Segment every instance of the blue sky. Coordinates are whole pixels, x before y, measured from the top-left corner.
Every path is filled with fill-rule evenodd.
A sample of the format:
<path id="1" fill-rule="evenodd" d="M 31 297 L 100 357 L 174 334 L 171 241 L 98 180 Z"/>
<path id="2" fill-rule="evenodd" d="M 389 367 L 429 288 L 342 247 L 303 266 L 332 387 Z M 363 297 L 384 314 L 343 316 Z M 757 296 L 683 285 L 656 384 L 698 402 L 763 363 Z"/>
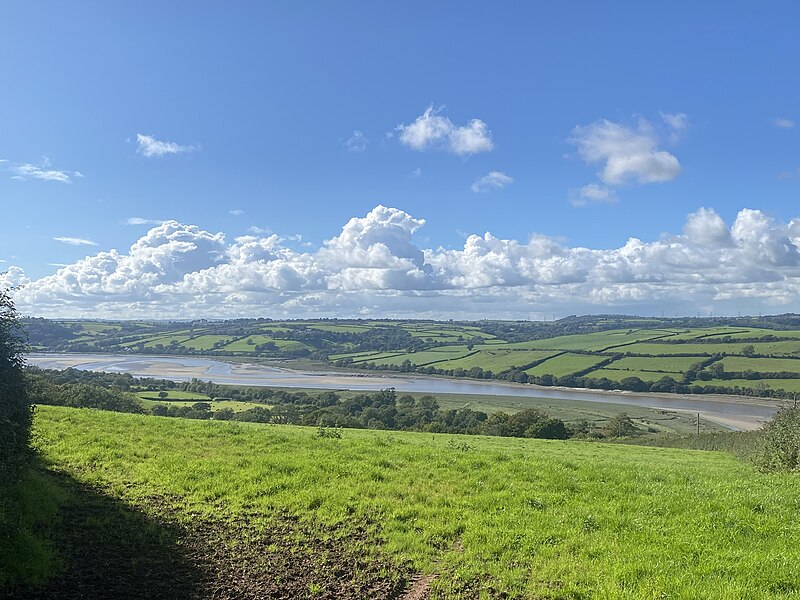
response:
<path id="1" fill-rule="evenodd" d="M 798 3 L 676 3 L 660 8 L 638 2 L 464 3 L 191 3 L 4 3 L 0 8 L 1 93 L 0 164 L 0 269 L 13 267 L 7 281 L 27 284 L 20 303 L 30 314 L 117 314 L 167 316 L 169 305 L 191 315 L 424 314 L 535 316 L 558 310 L 590 312 L 800 311 L 796 266 L 800 180 L 800 44 Z M 588 258 L 575 249 L 617 252 L 633 237 L 654 245 L 675 237 L 697 261 L 695 278 L 720 261 L 749 267 L 691 289 L 691 274 L 671 271 L 674 260 L 648 245 L 648 265 L 615 264 L 612 271 L 637 271 L 626 278 L 598 272 L 610 258 Z M 263 274 L 264 264 L 228 276 L 250 281 L 243 297 L 218 271 L 240 247 L 237 236 L 266 239 L 273 233 L 269 255 L 252 257 L 278 270 L 317 269 L 314 282 L 276 282 Z M 167 244 L 195 235 L 186 228 L 154 233 L 152 244 L 171 256 L 167 263 L 134 260 L 130 247 L 164 221 L 226 237 L 201 260 Z M 529 253 L 493 249 L 494 265 L 467 264 L 466 236 L 488 232 L 497 239 L 527 244 Z M 708 229 L 726 225 L 730 233 L 689 239 L 686 220 L 705 206 Z M 102 279 L 136 278 L 158 270 L 148 292 L 125 293 Z M 84 259 L 114 249 L 137 266 L 102 267 Z M 370 233 L 344 247 L 343 227 L 355 216 Z M 216 282 L 198 291 L 186 282 L 201 272 Z M 557 244 L 556 250 L 531 250 L 531 236 Z M 373 213 L 377 205 L 396 208 L 409 218 Z M 316 256 L 336 245 L 342 241 L 340 258 Z M 665 285 L 684 278 L 688 287 L 665 292 Z M 401 236 L 383 218 L 403 221 Z M 512 271 L 497 271 L 505 260 Z"/>

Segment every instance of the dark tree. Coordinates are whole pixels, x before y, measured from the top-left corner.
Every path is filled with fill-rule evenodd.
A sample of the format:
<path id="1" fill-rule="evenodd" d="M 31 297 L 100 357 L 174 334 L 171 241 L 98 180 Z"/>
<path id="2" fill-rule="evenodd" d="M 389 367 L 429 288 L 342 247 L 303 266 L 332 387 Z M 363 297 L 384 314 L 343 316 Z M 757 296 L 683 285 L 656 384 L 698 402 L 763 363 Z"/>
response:
<path id="1" fill-rule="evenodd" d="M 24 471 L 30 457 L 29 441 L 32 417 L 30 404 L 26 391 L 23 369 L 23 353 L 25 341 L 16 310 L 9 291 L 0 289 L 0 483 L 0 489 L 8 491 L 9 483 L 19 480 Z"/>

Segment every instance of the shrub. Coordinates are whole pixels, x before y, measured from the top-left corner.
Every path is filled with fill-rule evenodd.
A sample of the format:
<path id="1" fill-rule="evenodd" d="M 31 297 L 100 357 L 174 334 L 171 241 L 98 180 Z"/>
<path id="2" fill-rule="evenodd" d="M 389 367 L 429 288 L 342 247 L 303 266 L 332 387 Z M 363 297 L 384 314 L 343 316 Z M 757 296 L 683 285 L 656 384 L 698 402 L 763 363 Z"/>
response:
<path id="1" fill-rule="evenodd" d="M 778 411 L 772 421 L 766 424 L 763 430 L 763 454 L 761 460 L 762 469 L 774 471 L 781 470 L 796 471 L 800 470 L 800 408 L 784 408 Z"/>

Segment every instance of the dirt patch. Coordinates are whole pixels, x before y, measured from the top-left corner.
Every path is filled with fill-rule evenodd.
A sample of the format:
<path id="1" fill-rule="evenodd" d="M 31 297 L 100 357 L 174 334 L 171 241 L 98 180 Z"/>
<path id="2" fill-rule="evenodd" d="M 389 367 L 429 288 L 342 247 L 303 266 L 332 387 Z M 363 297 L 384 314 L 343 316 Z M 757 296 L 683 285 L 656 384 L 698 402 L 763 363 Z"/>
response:
<path id="1" fill-rule="evenodd" d="M 429 575 L 418 578 L 414 581 L 409 589 L 404 594 L 401 600 L 427 600 L 430 595 L 430 584 L 436 579 L 436 575 Z"/>
<path id="2" fill-rule="evenodd" d="M 292 599 L 404 599 L 410 573 L 407 568 L 379 558 L 369 548 L 375 536 L 365 528 L 349 529 L 326 528 L 305 524 L 287 514 L 271 515 L 267 525 L 243 515 L 235 521 L 198 518 L 190 523 L 179 522 L 169 503 L 158 504 L 158 498 L 147 504 L 147 510 L 137 510 L 69 478 L 58 476 L 73 498 L 63 507 L 59 522 L 53 529 L 53 542 L 62 562 L 57 574 L 40 589 L 0 590 L 0 597 L 24 600 L 137 600 L 170 598 L 209 600 Z M 416 599 L 428 596 L 409 596 Z"/>
<path id="3" fill-rule="evenodd" d="M 254 528 L 243 519 L 233 523 L 205 522 L 190 531 L 185 541 L 193 563 L 205 565 L 205 598 L 236 600 L 263 598 L 289 600 L 299 598 L 334 599 L 392 599 L 400 597 L 407 584 L 406 570 L 387 561 L 366 556 L 364 551 L 371 541 L 366 529 L 342 531 L 331 528 L 310 528 L 288 515 L 282 515 L 260 529 Z"/>

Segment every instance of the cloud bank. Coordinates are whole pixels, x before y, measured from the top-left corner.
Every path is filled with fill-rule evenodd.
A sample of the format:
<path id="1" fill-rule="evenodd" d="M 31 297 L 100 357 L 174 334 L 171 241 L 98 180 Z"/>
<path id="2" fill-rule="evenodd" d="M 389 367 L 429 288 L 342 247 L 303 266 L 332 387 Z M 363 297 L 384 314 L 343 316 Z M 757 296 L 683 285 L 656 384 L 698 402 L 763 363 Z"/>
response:
<path id="1" fill-rule="evenodd" d="M 173 318 L 263 316 L 276 318 L 322 316 L 498 318 L 539 318 L 591 312 L 630 312 L 642 314 L 713 312 L 717 314 L 800 311 L 800 218 L 780 223 L 759 210 L 742 209 L 730 226 L 711 208 L 702 208 L 688 216 L 682 232 L 648 242 L 632 237 L 620 248 L 600 249 L 573 247 L 538 233 L 523 241 L 504 239 L 489 233 L 468 236 L 460 249 L 420 248 L 413 238 L 426 222 L 394 207 L 377 206 L 366 215 L 350 219 L 339 232 L 314 250 L 300 251 L 287 247 L 291 240 L 275 234 L 253 234 L 229 240 L 223 235 L 171 220 L 152 228 L 124 253 L 114 250 L 97 252 L 38 280 L 29 280 L 20 268 L 11 266 L 0 278 L 1 283 L 25 286 L 15 293 L 20 309 L 28 314 L 48 316 L 139 317 Z"/>

